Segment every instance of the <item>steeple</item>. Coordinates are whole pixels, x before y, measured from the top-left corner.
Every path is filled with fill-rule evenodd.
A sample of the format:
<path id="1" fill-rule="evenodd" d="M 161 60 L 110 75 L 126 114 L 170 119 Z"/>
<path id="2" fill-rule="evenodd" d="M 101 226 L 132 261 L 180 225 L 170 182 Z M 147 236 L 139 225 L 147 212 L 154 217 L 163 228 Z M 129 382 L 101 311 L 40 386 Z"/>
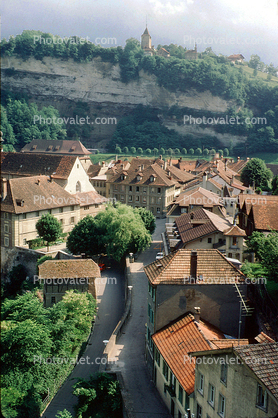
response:
<path id="1" fill-rule="evenodd" d="M 147 50 L 145 49 L 150 49 L 152 48 L 151 43 L 151 37 L 148 30 L 147 26 L 146 24 L 146 28 L 144 32 L 141 37 L 141 48 Z"/>

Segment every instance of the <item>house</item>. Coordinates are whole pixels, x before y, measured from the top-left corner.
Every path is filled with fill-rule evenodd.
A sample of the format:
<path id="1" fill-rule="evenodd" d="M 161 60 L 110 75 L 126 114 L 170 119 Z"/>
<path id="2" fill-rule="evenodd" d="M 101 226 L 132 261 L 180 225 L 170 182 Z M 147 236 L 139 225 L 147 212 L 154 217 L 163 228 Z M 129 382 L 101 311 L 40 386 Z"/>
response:
<path id="1" fill-rule="evenodd" d="M 74 259 L 72 260 L 47 260 L 39 266 L 39 276 L 38 278 L 44 286 L 43 294 L 44 300 L 44 306 L 47 308 L 62 300 L 62 298 L 67 290 L 76 290 L 80 292 L 90 292 L 95 299 L 96 297 L 96 279 L 100 277 L 100 270 L 98 265 L 91 259 Z"/>
<path id="2" fill-rule="evenodd" d="M 161 218 L 165 217 L 168 207 L 174 198 L 175 194 L 180 188 L 179 183 L 170 176 L 167 173 L 163 168 L 164 161 L 145 159 L 136 157 L 130 162 L 117 161 L 114 166 L 107 170 L 106 175 L 107 178 L 106 183 L 107 187 L 106 192 L 106 196 L 131 206 L 134 207 L 144 207 L 152 212 L 156 217 Z"/>
<path id="3" fill-rule="evenodd" d="M 1 179 L 1 247 L 11 248 L 15 246 L 27 246 L 29 241 L 39 237 L 36 228 L 36 224 L 41 216 L 50 213 L 62 223 L 63 232 L 70 232 L 80 217 L 80 208 L 79 203 L 74 196 L 69 193 L 59 185 L 49 176 L 34 176 L 6 179 Z"/>
<path id="4" fill-rule="evenodd" d="M 252 235 L 253 231 L 257 231 L 262 232 L 266 234 L 273 230 L 278 231 L 278 196 L 266 195 L 258 195 L 257 194 L 250 196 L 246 195 L 240 196 L 239 203 L 239 207 L 240 211 L 239 216 L 239 224 L 240 228 L 244 229 L 247 235 L 248 236 Z"/>
<path id="5" fill-rule="evenodd" d="M 196 350 L 192 354 L 196 359 L 195 382 L 195 387 L 194 391 L 195 395 L 194 407 L 191 411 L 196 417 L 225 418 L 234 417 L 255 418 L 276 418 L 278 413 L 278 342 L 268 342 L 264 343 L 221 348 L 217 350 Z"/>
<path id="6" fill-rule="evenodd" d="M 169 50 L 168 52 L 166 49 L 162 47 L 158 49 L 156 54 L 157 56 L 161 56 L 167 58 L 171 57 L 170 56 Z"/>
<path id="7" fill-rule="evenodd" d="M 196 42 L 195 45 L 195 46 L 193 50 L 189 50 L 185 51 L 185 58 L 190 60 L 194 60 L 198 59 L 197 46 Z"/>
<path id="8" fill-rule="evenodd" d="M 84 193 L 80 192 L 73 195 L 76 200 L 76 202 L 78 202 L 80 206 L 80 213 L 79 211 L 80 218 L 78 219 L 82 219 L 88 215 L 95 217 L 100 211 L 104 210 L 106 205 L 108 201 L 108 199 L 102 196 L 98 193 L 95 191 L 89 191 L 91 192 L 86 192 Z"/>
<path id="9" fill-rule="evenodd" d="M 143 50 L 145 55 L 149 55 L 151 56 L 155 55 L 155 51 L 156 52 L 151 42 L 151 37 L 148 30 L 147 25 L 146 28 L 142 35 L 141 36 L 141 47 Z"/>
<path id="10" fill-rule="evenodd" d="M 241 54 L 233 54 L 228 57 L 228 60 L 234 64 L 237 63 L 243 63 L 244 59 L 245 59 L 243 55 Z"/>
<path id="11" fill-rule="evenodd" d="M 91 152 L 87 150 L 81 142 L 77 140 L 53 140 L 33 139 L 30 143 L 26 144 L 21 150 L 20 152 L 25 153 L 29 153 L 51 155 L 72 155 L 81 157 L 87 155 L 87 156 L 91 155 Z"/>
<path id="12" fill-rule="evenodd" d="M 90 181 L 94 188 L 97 192 L 99 194 L 102 196 L 106 197 L 106 182 L 107 178 L 106 173 L 109 168 L 108 165 L 106 165 L 104 161 L 100 164 L 92 164 L 90 158 L 85 157 L 81 157 L 80 160 L 88 176 Z"/>
<path id="13" fill-rule="evenodd" d="M 200 312 L 196 307 L 194 316 L 190 313 L 183 316 L 172 322 L 158 331 L 152 336 L 152 340 L 154 352 L 153 371 L 153 381 L 173 417 L 185 417 L 189 409 L 193 412 L 194 404 L 195 370 L 195 361 L 187 354 L 193 350 L 195 351 L 208 350 L 216 350 L 223 346 L 230 347 L 234 345 L 239 345 L 248 344 L 248 340 L 237 340 L 226 338 L 222 332 L 208 323 L 200 319 Z"/>
<path id="14" fill-rule="evenodd" d="M 239 312 L 240 306 L 235 282 L 244 299 L 247 293 L 247 286 L 244 275 L 216 249 L 199 249 L 195 250 L 181 249 L 153 262 L 144 268 L 148 281 L 148 315 L 146 327 L 147 341 L 146 354 L 148 363 L 152 363 L 153 353 L 150 343 L 152 335 L 157 331 L 187 312 L 194 312 L 194 307 L 199 306 L 204 319 L 221 330 L 226 334 L 237 337 L 239 326 Z M 242 335 L 244 335 L 245 323 L 246 318 L 242 317 Z"/>
<path id="15" fill-rule="evenodd" d="M 78 157 L 69 155 L 52 155 L 25 153 L 9 153 L 1 153 L 1 176 L 9 179 L 21 177 L 26 177 L 42 175 L 47 175 L 49 176 L 66 191 L 72 194 L 80 192 L 96 191 L 90 182 L 89 178 Z"/>
<path id="16" fill-rule="evenodd" d="M 196 249 L 203 248 L 205 249 L 216 248 L 221 252 L 230 258 L 234 258 L 243 261 L 244 241 L 244 237 L 246 237 L 245 231 L 240 229 L 237 225 L 231 224 L 228 220 L 213 213 L 205 209 L 201 208 L 189 213 L 185 213 L 178 217 L 173 224 L 166 224 L 165 240 L 167 244 L 167 249 L 166 254 L 179 248 Z"/>
<path id="17" fill-rule="evenodd" d="M 193 189 L 184 191 L 170 204 L 170 208 L 167 214 L 168 222 L 173 223 L 177 217 L 184 213 L 188 213 L 196 210 L 202 208 L 206 209 L 220 216 L 224 217 L 226 213 L 225 212 L 225 207 L 222 199 L 219 195 L 214 193 L 207 190 L 202 187 L 195 186 Z"/>

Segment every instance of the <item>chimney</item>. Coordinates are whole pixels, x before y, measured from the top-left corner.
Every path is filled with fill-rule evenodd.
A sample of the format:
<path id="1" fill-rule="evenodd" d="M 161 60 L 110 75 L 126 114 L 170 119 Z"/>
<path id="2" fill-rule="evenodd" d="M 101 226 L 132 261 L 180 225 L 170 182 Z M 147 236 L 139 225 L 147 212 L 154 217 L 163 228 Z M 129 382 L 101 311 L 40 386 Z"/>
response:
<path id="1" fill-rule="evenodd" d="M 162 155 L 161 156 L 160 154 L 159 159 L 162 160 Z"/>
<path id="2" fill-rule="evenodd" d="M 172 166 L 172 158 L 170 156 L 169 162 L 169 166 Z"/>
<path id="3" fill-rule="evenodd" d="M 85 253 L 82 253 L 80 254 L 82 259 L 85 259 L 86 257 Z"/>
<path id="4" fill-rule="evenodd" d="M 51 174 L 49 177 L 49 180 L 52 184 L 53 180 L 53 176 Z"/>
<path id="5" fill-rule="evenodd" d="M 164 169 L 166 172 L 167 166 L 167 160 L 165 160 L 164 163 Z"/>
<path id="6" fill-rule="evenodd" d="M 105 161 L 102 161 L 102 167 L 105 167 Z"/>
<path id="7" fill-rule="evenodd" d="M 230 185 L 232 185 L 234 182 L 235 177 L 233 174 L 232 177 L 230 181 Z"/>
<path id="8" fill-rule="evenodd" d="M 203 179 L 202 186 L 205 190 L 206 188 L 207 178 L 207 174 L 205 171 L 203 174 Z"/>
<path id="9" fill-rule="evenodd" d="M 1 179 L 1 193 L 2 201 L 6 198 L 7 194 L 7 180 L 8 179 L 5 178 Z"/>
<path id="10" fill-rule="evenodd" d="M 191 251 L 190 268 L 190 275 L 191 277 L 196 279 L 197 275 L 197 251 Z"/>
<path id="11" fill-rule="evenodd" d="M 238 156 L 237 159 L 237 161 L 240 161 L 240 156 Z"/>
<path id="12" fill-rule="evenodd" d="M 229 160 L 225 159 L 225 171 L 227 171 L 227 165 L 228 161 Z"/>
<path id="13" fill-rule="evenodd" d="M 251 159 L 248 157 L 247 156 L 246 161 L 249 161 Z"/>
<path id="14" fill-rule="evenodd" d="M 197 322 L 201 321 L 200 320 L 200 307 L 194 307 L 195 312 L 194 313 L 194 320 Z"/>
<path id="15" fill-rule="evenodd" d="M 38 179 L 37 182 L 38 185 L 40 185 L 40 179 Z"/>

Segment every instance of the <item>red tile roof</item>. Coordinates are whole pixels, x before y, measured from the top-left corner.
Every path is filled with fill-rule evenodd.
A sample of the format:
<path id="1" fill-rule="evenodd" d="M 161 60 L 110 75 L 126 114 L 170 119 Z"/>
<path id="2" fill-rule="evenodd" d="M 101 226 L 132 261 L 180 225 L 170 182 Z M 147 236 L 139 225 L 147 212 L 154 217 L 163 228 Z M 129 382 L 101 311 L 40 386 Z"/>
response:
<path id="1" fill-rule="evenodd" d="M 250 217 L 253 214 L 254 225 L 256 230 L 260 230 L 269 231 L 274 230 L 278 231 L 278 195 L 277 197 L 277 201 L 267 202 L 267 204 L 258 204 L 252 205 L 250 213 Z"/>
<path id="2" fill-rule="evenodd" d="M 8 176 L 10 175 L 20 177 L 25 177 L 39 175 L 51 175 L 55 178 L 60 179 L 67 179 L 70 174 L 77 157 L 75 156 L 52 155 L 21 153 L 10 153 L 1 153 L 1 168 L 2 176 Z"/>
<path id="3" fill-rule="evenodd" d="M 91 155 L 91 152 L 87 150 L 81 142 L 77 140 L 52 140 L 34 139 L 29 143 L 24 146 L 21 151 L 22 152 L 41 154 L 41 153 L 46 154 L 53 154 L 60 155 L 58 154 L 77 155 Z"/>
<path id="4" fill-rule="evenodd" d="M 66 191 L 54 181 L 50 180 L 49 176 L 34 176 L 30 177 L 22 177 L 11 179 L 7 181 L 7 196 L 1 203 L 1 211 L 19 214 L 60 207 L 63 207 L 80 204 L 76 201 L 75 197 Z"/>
<path id="5" fill-rule="evenodd" d="M 149 281 L 154 285 L 165 284 L 185 284 L 198 283 L 200 286 L 204 284 L 230 284 L 243 281 L 245 276 L 216 249 L 199 249 L 195 250 L 197 254 L 197 266 L 196 275 L 199 280 L 190 281 L 191 271 L 191 254 L 192 250 L 188 249 L 181 249 L 149 264 L 144 269 Z"/>
<path id="6" fill-rule="evenodd" d="M 107 202 L 107 198 L 102 196 L 98 193 L 95 191 L 91 191 L 87 192 L 80 192 L 73 195 L 73 196 L 80 205 L 80 207 L 87 206 L 95 204 L 101 204 Z"/>
<path id="7" fill-rule="evenodd" d="M 225 231 L 224 230 L 224 235 L 227 236 L 241 236 L 246 237 L 245 231 L 240 228 L 237 225 L 233 225 L 233 226 Z"/>
<path id="8" fill-rule="evenodd" d="M 199 322 L 195 321 L 192 314 L 188 314 L 161 329 L 152 336 L 153 341 L 165 361 L 181 385 L 188 395 L 194 392 L 195 374 L 195 359 L 189 357 L 188 353 L 194 351 L 199 351 L 216 349 L 221 345 L 227 347 L 240 344 L 248 344 L 248 340 L 236 340 L 226 339 L 223 333 L 216 328 L 209 324 L 200 320 Z"/>
<path id="9" fill-rule="evenodd" d="M 183 207 L 187 207 L 191 205 L 196 206 L 201 206 L 205 208 L 208 207 L 210 208 L 214 206 L 223 206 L 221 198 L 215 193 L 209 191 L 201 187 L 196 187 L 191 190 L 187 190 L 183 192 L 178 196 L 174 202 L 174 204 Z"/>

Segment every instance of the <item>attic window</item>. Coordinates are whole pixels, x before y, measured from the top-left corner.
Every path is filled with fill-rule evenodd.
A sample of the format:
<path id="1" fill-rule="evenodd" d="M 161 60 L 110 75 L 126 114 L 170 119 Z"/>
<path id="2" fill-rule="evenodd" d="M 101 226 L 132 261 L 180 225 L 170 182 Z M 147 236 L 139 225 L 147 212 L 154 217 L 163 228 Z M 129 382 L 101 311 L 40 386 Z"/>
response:
<path id="1" fill-rule="evenodd" d="M 22 207 L 24 206 L 24 200 L 22 199 L 16 199 L 16 205 Z"/>
<path id="2" fill-rule="evenodd" d="M 121 180 L 125 180 L 126 179 L 126 175 L 124 174 L 121 175 Z"/>
<path id="3" fill-rule="evenodd" d="M 155 181 L 155 177 L 156 176 L 152 175 L 150 177 L 150 182 L 154 182 Z"/>
<path id="4" fill-rule="evenodd" d="M 74 151 L 76 148 L 76 146 L 72 146 L 70 149 L 70 151 Z"/>
<path id="5" fill-rule="evenodd" d="M 48 150 L 52 150 L 53 149 L 53 145 L 49 145 L 47 149 Z"/>
<path id="6" fill-rule="evenodd" d="M 55 146 L 55 150 L 59 150 L 60 148 L 59 144 L 58 146 Z"/>
<path id="7" fill-rule="evenodd" d="M 143 176 L 138 174 L 136 178 L 138 182 L 139 181 L 140 181 L 142 177 Z"/>
<path id="8" fill-rule="evenodd" d="M 37 147 L 37 145 L 33 145 L 31 148 L 31 150 L 35 150 Z"/>

